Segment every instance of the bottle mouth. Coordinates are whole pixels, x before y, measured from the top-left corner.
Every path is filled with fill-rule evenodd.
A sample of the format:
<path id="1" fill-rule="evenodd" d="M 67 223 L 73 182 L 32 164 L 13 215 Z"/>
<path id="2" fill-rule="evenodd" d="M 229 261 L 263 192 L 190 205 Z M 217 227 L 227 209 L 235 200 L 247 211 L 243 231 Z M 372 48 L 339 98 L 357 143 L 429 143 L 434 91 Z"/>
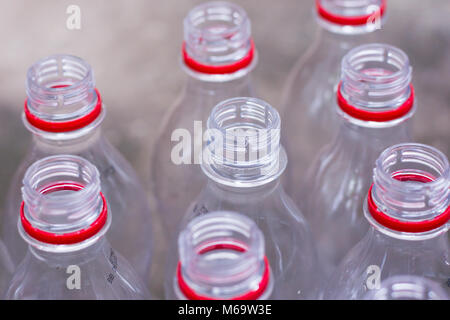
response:
<path id="1" fill-rule="evenodd" d="M 240 71 L 248 69 L 253 66 L 255 55 L 254 45 L 251 36 L 251 30 L 250 21 L 245 11 L 240 7 L 232 3 L 211 1 L 199 5 L 193 8 L 188 14 L 184 20 L 184 39 L 182 51 L 185 66 L 192 72 L 197 74 L 216 75 L 227 75 L 236 73 Z"/>
<path id="2" fill-rule="evenodd" d="M 287 162 L 284 150 L 280 144 L 280 133 L 281 121 L 277 110 L 263 100 L 245 97 L 238 97 L 223 101 L 214 107 L 207 122 L 207 144 L 203 151 L 202 168 L 207 175 L 228 185 L 233 186 L 237 184 L 244 186 L 248 184 L 252 186 L 266 183 L 275 179 L 283 172 Z"/>
<path id="3" fill-rule="evenodd" d="M 370 32 L 380 29 L 384 22 L 387 2 L 386 0 L 348 0 L 344 1 L 334 0 L 316 0 L 316 11 L 319 24 L 328 30 L 338 33 L 349 34 L 354 34 Z"/>
<path id="4" fill-rule="evenodd" d="M 179 236 L 179 245 L 180 261 L 178 265 L 176 277 L 176 287 L 185 298 L 193 300 L 223 299 L 244 300 L 258 299 L 266 295 L 271 285 L 270 280 L 270 269 L 268 261 L 264 254 L 264 241 L 262 233 L 250 219 L 242 215 L 231 212 L 213 212 L 203 216 L 195 218 Z"/>
<path id="5" fill-rule="evenodd" d="M 83 59 L 73 56 L 60 54 L 47 57 L 33 64 L 27 72 L 26 90 L 27 96 L 24 107 L 24 117 L 30 126 L 39 130 L 49 132 L 65 132 L 77 130 L 87 126 L 99 118 L 102 112 L 102 102 L 99 92 L 95 88 L 94 78 L 91 67 Z"/>
<path id="6" fill-rule="evenodd" d="M 366 299 L 369 300 L 448 300 L 447 294 L 441 289 L 438 283 L 422 277 L 401 275 L 391 277 L 381 282 L 380 287 L 381 288 L 369 293 Z"/>
<path id="7" fill-rule="evenodd" d="M 377 122 L 395 122 L 399 119 L 403 120 L 412 116 L 414 109 L 414 90 L 411 84 L 412 72 L 408 57 L 401 49 L 385 44 L 370 44 L 357 47 L 349 51 L 344 57 L 342 61 L 341 81 L 337 91 L 337 102 L 341 115 L 362 121 Z"/>
<path id="8" fill-rule="evenodd" d="M 413 143 L 394 145 L 386 150 L 378 158 L 374 172 L 374 182 L 368 193 L 366 216 L 372 224 L 380 225 L 388 229 L 405 233 L 421 233 L 425 235 L 446 232 L 448 228 L 447 224 L 450 218 L 450 210 L 449 201 L 450 189 L 449 174 L 450 170 L 447 158 L 435 148 L 425 145 Z"/>
<path id="9" fill-rule="evenodd" d="M 98 170 L 85 159 L 70 155 L 60 155 L 45 158 L 34 163 L 27 171 L 24 177 L 22 190 L 23 200 L 20 211 L 19 230 L 26 241 L 34 246 L 41 247 L 48 245 L 73 245 L 97 238 L 106 232 L 110 219 L 107 213 L 107 206 L 106 199 L 100 191 L 100 180 Z"/>

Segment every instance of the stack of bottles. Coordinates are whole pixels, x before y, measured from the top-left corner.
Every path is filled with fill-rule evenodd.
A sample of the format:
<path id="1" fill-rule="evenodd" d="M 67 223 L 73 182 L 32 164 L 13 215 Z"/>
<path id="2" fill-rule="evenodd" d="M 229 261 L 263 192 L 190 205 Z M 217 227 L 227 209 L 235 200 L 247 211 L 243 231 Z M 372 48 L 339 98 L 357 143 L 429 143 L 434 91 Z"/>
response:
<path id="1" fill-rule="evenodd" d="M 450 217 L 450 167 L 447 157 L 434 147 L 414 142 L 410 127 L 417 106 L 412 83 L 412 68 L 407 54 L 397 47 L 374 41 L 386 19 L 386 0 L 345 1 L 316 0 L 318 31 L 314 44 L 291 71 L 279 111 L 254 93 L 250 75 L 257 63 L 257 47 L 252 38 L 250 19 L 242 8 L 229 2 L 209 2 L 196 6 L 185 17 L 182 65 L 187 77 L 181 96 L 162 122 L 154 147 L 151 172 L 151 191 L 157 201 L 152 213 L 145 190 L 131 166 L 102 135 L 100 126 L 105 116 L 105 107 L 88 62 L 70 55 L 50 55 L 28 68 L 23 122 L 33 136 L 33 144 L 12 180 L 2 221 L 0 248 L 0 296 L 6 299 L 173 299 L 201 300 L 338 299 L 400 300 L 405 299 L 449 299 L 450 289 L 449 237 Z M 153 228 L 162 228 L 165 239 L 153 239 Z M 163 224 L 155 226 L 154 214 L 159 215 Z M 152 258 L 154 251 L 163 252 L 163 257 Z"/>

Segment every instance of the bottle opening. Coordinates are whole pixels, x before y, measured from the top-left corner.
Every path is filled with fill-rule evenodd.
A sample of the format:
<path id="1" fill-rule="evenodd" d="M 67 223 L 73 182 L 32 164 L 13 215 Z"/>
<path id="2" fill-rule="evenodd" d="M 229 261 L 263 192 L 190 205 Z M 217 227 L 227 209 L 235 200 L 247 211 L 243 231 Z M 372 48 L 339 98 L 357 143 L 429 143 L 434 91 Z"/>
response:
<path id="1" fill-rule="evenodd" d="M 31 244 L 38 242 L 53 244 L 72 244 L 81 242 L 95 235 L 104 228 L 107 221 L 107 206 L 106 201 L 100 190 L 100 182 L 98 170 L 87 161 L 80 157 L 63 155 L 45 158 L 34 163 L 27 171 L 24 178 L 22 191 L 23 201 L 21 207 L 19 229 L 27 242 Z"/>
<path id="2" fill-rule="evenodd" d="M 374 182 L 368 196 L 368 210 L 370 214 L 369 220 L 373 219 L 378 223 L 390 229 L 403 232 L 422 233 L 440 230 L 446 232 L 446 224 L 450 218 L 449 197 L 450 193 L 449 166 L 447 158 L 439 151 L 432 147 L 420 144 L 409 143 L 396 145 L 385 150 L 378 159 L 374 171 Z"/>
<path id="3" fill-rule="evenodd" d="M 204 159 L 202 167 L 206 174 L 213 179 L 220 178 L 223 183 L 233 185 L 237 183 L 255 185 L 271 181 L 279 176 L 285 168 L 287 160 L 284 150 L 280 144 L 280 131 L 281 123 L 279 113 L 271 106 L 262 100 L 254 98 L 240 97 L 223 101 L 214 107 L 207 122 L 207 145 L 204 150 Z"/>
<path id="4" fill-rule="evenodd" d="M 88 125 L 98 118 L 102 108 L 100 95 L 95 88 L 94 78 L 91 67 L 83 60 L 77 57 L 66 55 L 54 55 L 45 58 L 37 62 L 30 67 L 27 74 L 26 90 L 27 98 L 25 102 L 24 111 L 26 120 L 33 126 L 40 130 L 52 132 L 63 132 L 76 130 Z"/>
<path id="5" fill-rule="evenodd" d="M 210 1 L 197 6 L 190 11 L 184 20 L 184 33 L 183 56 L 185 65 L 196 72 L 208 74 L 230 74 L 249 67 L 252 63 L 254 56 L 254 46 L 251 37 L 251 31 L 250 22 L 245 11 L 240 7 L 231 3 Z"/>
<path id="6" fill-rule="evenodd" d="M 337 102 L 342 112 L 348 116 L 365 121 L 386 122 L 410 117 L 414 108 L 414 91 L 411 84 L 412 72 L 408 57 L 402 50 L 385 44 L 369 44 L 354 48 L 345 55 L 342 61 L 341 81 L 337 93 Z"/>
<path id="7" fill-rule="evenodd" d="M 270 286 L 269 281 L 270 268 L 267 259 L 264 255 L 264 240 L 261 232 L 251 220 L 239 214 L 230 212 L 214 212 L 194 219 L 180 235 L 179 240 L 180 261 L 178 267 L 176 281 L 177 289 L 185 298 L 194 300 L 213 299 L 258 299 L 267 293 Z"/>
<path id="8" fill-rule="evenodd" d="M 371 32 L 380 28 L 384 22 L 387 0 L 316 0 L 316 10 L 319 24 L 328 30 L 338 33 L 353 34 L 368 32 Z"/>

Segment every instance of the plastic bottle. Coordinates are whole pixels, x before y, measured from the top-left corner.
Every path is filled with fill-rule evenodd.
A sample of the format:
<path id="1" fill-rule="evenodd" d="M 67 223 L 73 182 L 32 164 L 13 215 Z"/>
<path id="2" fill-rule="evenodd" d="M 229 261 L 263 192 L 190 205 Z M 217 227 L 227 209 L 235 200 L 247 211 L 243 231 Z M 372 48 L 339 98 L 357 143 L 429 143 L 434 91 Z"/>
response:
<path id="1" fill-rule="evenodd" d="M 364 207 L 364 214 L 371 226 L 367 234 L 348 254 L 338 268 L 329 283 L 324 295 L 327 299 L 361 299 L 369 290 L 376 289 L 383 280 L 396 275 L 420 276 L 437 282 L 442 289 L 449 293 L 450 272 L 449 255 L 450 250 L 447 234 L 449 226 L 450 210 L 450 170 L 448 159 L 439 151 L 432 147 L 420 144 L 410 143 L 396 145 L 388 148 L 378 158 L 373 174 L 373 184 L 369 191 Z"/>
<path id="2" fill-rule="evenodd" d="M 23 200 L 20 211 L 16 221 L 20 235 L 28 245 L 28 251 L 13 275 L 6 297 L 8 299 L 64 300 L 69 299 L 141 299 L 148 298 L 145 284 L 124 258 L 110 246 L 105 236 L 110 226 L 112 217 L 108 202 L 101 190 L 99 172 L 91 163 L 81 157 L 70 155 L 58 155 L 42 159 L 34 163 L 25 173 L 22 190 Z"/>
<path id="3" fill-rule="evenodd" d="M 369 226 L 362 213 L 364 199 L 372 180 L 371 173 L 373 164 L 384 149 L 393 144 L 412 141 L 411 134 L 411 117 L 415 114 L 414 92 L 411 84 L 412 72 L 407 55 L 399 49 L 385 44 L 369 44 L 353 48 L 342 60 L 342 74 L 337 95 L 337 105 L 334 112 L 338 114 L 340 125 L 339 131 L 333 141 L 322 149 L 308 171 L 303 181 L 297 186 L 298 192 L 295 198 L 309 223 L 316 243 L 320 261 L 327 274 L 330 275 L 345 255 L 366 233 Z"/>
<path id="4" fill-rule="evenodd" d="M 250 77 L 250 73 L 256 65 L 257 59 L 251 35 L 250 19 L 242 8 L 233 3 L 209 1 L 194 7 L 184 19 L 184 39 L 182 53 L 182 68 L 188 75 L 181 95 L 163 122 L 154 147 L 152 166 L 152 178 L 153 190 L 158 202 L 158 206 L 170 234 L 174 234 L 186 208 L 198 194 L 206 182 L 199 166 L 206 120 L 212 108 L 220 101 L 237 96 L 254 96 Z M 190 147 L 180 151 L 178 147 L 186 144 Z"/>
<path id="5" fill-rule="evenodd" d="M 104 119 L 106 110 L 99 92 L 95 87 L 93 70 L 83 59 L 69 55 L 53 55 L 36 62 L 28 69 L 26 85 L 27 100 L 25 102 L 23 121 L 26 127 L 33 135 L 32 143 L 24 159 L 13 177 L 7 197 L 2 229 L 5 243 L 9 249 L 16 265 L 22 260 L 26 252 L 26 246 L 19 235 L 16 227 L 21 201 L 20 190 L 25 171 L 34 162 L 47 156 L 61 154 L 73 154 L 81 156 L 94 164 L 101 173 L 102 191 L 107 198 L 114 218 L 108 237 L 114 248 L 121 251 L 143 278 L 147 277 L 150 261 L 152 243 L 151 232 L 151 219 L 144 189 L 132 167 L 106 139 L 102 134 L 100 125 Z"/>
<path id="6" fill-rule="evenodd" d="M 279 299 L 306 299 L 315 297 L 317 285 L 321 278 L 320 268 L 316 265 L 316 255 L 307 224 L 300 212 L 283 190 L 279 178 L 285 168 L 287 160 L 284 150 L 280 143 L 280 120 L 278 112 L 270 105 L 260 99 L 243 97 L 225 100 L 214 107 L 207 123 L 207 144 L 203 152 L 202 170 L 208 178 L 207 184 L 186 212 L 180 231 L 195 217 L 206 214 L 212 211 L 232 211 L 241 213 L 254 221 L 265 237 L 265 250 L 274 278 L 274 287 L 273 296 Z M 172 259 L 169 263 L 169 268 L 173 268 L 177 262 Z"/>
<path id="7" fill-rule="evenodd" d="M 289 195 L 294 196 L 300 183 L 304 183 L 304 177 L 307 170 L 322 147 L 328 143 L 337 135 L 339 128 L 339 122 L 334 111 L 337 87 L 339 80 L 341 59 L 352 48 L 365 43 L 376 42 L 381 32 L 374 32 L 383 26 L 386 15 L 386 0 L 316 0 L 316 19 L 319 26 L 314 42 L 304 55 L 300 58 L 289 75 L 283 94 L 281 107 L 284 126 L 282 137 L 282 142 L 285 146 L 290 160 L 287 170 L 288 174 L 283 178 L 283 182 Z"/>

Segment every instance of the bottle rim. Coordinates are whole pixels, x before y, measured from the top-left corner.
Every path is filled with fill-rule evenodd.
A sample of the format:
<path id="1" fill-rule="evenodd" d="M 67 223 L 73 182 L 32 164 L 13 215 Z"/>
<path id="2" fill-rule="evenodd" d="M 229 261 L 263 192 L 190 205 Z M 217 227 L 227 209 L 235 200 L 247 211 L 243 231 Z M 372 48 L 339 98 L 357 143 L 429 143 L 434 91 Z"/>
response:
<path id="1" fill-rule="evenodd" d="M 245 293 L 239 296 L 233 297 L 225 300 L 256 300 L 260 298 L 265 292 L 269 288 L 270 276 L 270 268 L 268 260 L 266 256 L 264 256 L 264 271 L 256 289 Z M 181 261 L 179 261 L 177 267 L 176 275 L 178 287 L 183 295 L 189 300 L 222 300 L 221 298 L 217 298 L 206 296 L 201 295 L 195 292 L 188 284 L 184 279 L 182 272 L 182 266 Z M 199 253 L 200 254 L 219 249 L 227 249 L 234 250 L 240 252 L 245 252 L 247 248 L 232 244 L 228 243 L 218 244 L 217 243 L 211 246 L 203 248 Z"/>
<path id="2" fill-rule="evenodd" d="M 346 26 L 346 25 L 351 26 L 359 26 L 367 24 L 370 19 L 374 13 L 358 16 L 346 16 L 334 14 L 326 10 L 322 5 L 320 0 L 316 0 L 316 9 L 319 16 L 324 19 L 332 23 L 339 25 Z M 386 11 L 387 0 L 382 0 L 378 10 L 380 17 L 383 17 Z"/>
<path id="3" fill-rule="evenodd" d="M 380 210 L 373 199 L 372 193 L 373 183 L 369 190 L 367 198 L 367 208 L 372 218 L 377 222 L 383 226 L 396 231 L 411 233 L 421 233 L 434 230 L 446 224 L 450 219 L 450 206 L 447 207 L 442 213 L 431 219 L 416 221 L 407 221 L 393 218 Z M 413 181 L 425 183 L 429 183 L 434 181 L 434 179 L 430 177 L 422 175 L 409 173 L 405 175 L 394 175 L 393 178 L 400 181 Z"/>
<path id="4" fill-rule="evenodd" d="M 31 112 L 28 106 L 28 99 L 29 98 L 25 99 L 24 108 L 24 112 L 25 118 L 29 124 L 36 128 L 46 132 L 60 133 L 64 132 L 75 131 L 85 127 L 92 123 L 101 115 L 103 107 L 102 103 L 102 99 L 100 94 L 97 88 L 94 88 L 95 92 L 97 96 L 97 102 L 94 108 L 87 114 L 83 116 L 76 119 L 65 121 L 49 121 L 42 119 Z"/>
<path id="5" fill-rule="evenodd" d="M 341 110 L 353 118 L 364 121 L 385 122 L 394 120 L 399 119 L 410 113 L 413 108 L 415 99 L 414 88 L 412 84 L 410 84 L 410 96 L 398 107 L 394 109 L 381 111 L 372 111 L 364 110 L 353 105 L 348 102 L 344 97 L 341 91 L 342 80 L 338 85 L 337 92 L 337 103 Z"/>
<path id="6" fill-rule="evenodd" d="M 100 196 L 102 200 L 102 208 L 100 213 L 96 220 L 93 222 L 86 228 L 72 232 L 66 233 L 53 233 L 41 230 L 33 226 L 27 219 L 24 212 L 26 202 L 22 201 L 20 209 L 20 224 L 25 232 L 31 237 L 41 242 L 56 245 L 69 245 L 79 243 L 92 237 L 102 230 L 108 219 L 108 213 L 107 202 L 101 191 Z M 63 182 L 61 183 L 53 184 L 44 188 L 41 193 L 64 190 L 79 191 L 85 188 L 83 185 L 72 182 Z"/>
<path id="7" fill-rule="evenodd" d="M 221 74 L 231 74 L 246 68 L 251 65 L 254 59 L 255 55 L 255 49 L 253 39 L 250 39 L 250 48 L 247 54 L 241 59 L 237 61 L 230 64 L 224 65 L 209 65 L 201 63 L 197 61 L 187 53 L 186 46 L 186 42 L 183 42 L 182 49 L 182 55 L 184 64 L 191 69 L 196 72 L 204 74 L 216 75 Z"/>

